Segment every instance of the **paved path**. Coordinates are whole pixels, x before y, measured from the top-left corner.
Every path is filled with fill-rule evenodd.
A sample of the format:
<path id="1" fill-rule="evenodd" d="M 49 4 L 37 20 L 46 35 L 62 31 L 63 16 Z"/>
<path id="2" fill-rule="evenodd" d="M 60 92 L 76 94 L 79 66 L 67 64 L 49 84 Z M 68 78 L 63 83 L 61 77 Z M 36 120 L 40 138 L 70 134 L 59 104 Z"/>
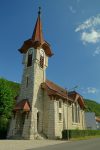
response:
<path id="1" fill-rule="evenodd" d="M 100 150 L 100 138 L 97 139 L 85 140 L 70 142 L 68 144 L 68 142 L 60 144 L 54 145 L 49 146 L 40 148 L 26 149 L 29 150 Z"/>
<path id="2" fill-rule="evenodd" d="M 70 142 L 65 141 L 43 140 L 0 140 L 0 150 L 100 150 L 100 138 L 98 138 L 96 139 L 85 140 Z"/>
<path id="3" fill-rule="evenodd" d="M 36 149 L 40 147 L 46 147 L 52 145 L 65 143 L 65 141 L 55 140 L 0 140 L 0 150 L 32 150 L 33 148 L 37 148 Z"/>

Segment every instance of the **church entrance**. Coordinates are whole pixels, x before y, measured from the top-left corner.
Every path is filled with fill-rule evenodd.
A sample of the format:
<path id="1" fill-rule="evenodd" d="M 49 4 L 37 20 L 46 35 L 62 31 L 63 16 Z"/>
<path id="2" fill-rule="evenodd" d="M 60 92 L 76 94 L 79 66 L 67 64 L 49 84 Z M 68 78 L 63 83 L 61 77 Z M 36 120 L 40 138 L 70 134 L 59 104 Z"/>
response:
<path id="1" fill-rule="evenodd" d="M 16 130 L 16 135 L 20 135 L 21 137 L 22 134 L 24 125 L 26 113 L 24 112 L 25 113 L 18 112 L 16 118 L 16 128 L 15 126 Z"/>

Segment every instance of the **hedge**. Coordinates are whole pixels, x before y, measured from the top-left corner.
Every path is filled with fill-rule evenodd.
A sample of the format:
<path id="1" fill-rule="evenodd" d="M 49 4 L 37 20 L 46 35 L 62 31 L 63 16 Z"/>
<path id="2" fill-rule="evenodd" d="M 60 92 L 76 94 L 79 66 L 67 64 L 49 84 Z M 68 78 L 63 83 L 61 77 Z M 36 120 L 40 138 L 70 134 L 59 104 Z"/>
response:
<path id="1" fill-rule="evenodd" d="M 62 133 L 62 138 L 65 139 L 75 138 L 79 137 L 92 136 L 100 135 L 100 130 L 63 130 Z"/>

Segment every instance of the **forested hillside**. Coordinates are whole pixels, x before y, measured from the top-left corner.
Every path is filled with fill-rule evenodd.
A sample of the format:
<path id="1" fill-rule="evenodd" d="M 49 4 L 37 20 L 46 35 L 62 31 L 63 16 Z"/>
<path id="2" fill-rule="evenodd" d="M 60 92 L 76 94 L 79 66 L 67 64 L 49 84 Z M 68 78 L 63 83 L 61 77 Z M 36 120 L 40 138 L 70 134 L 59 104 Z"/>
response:
<path id="1" fill-rule="evenodd" d="M 96 116 L 100 116 L 100 104 L 96 102 L 93 100 L 85 99 L 86 111 L 95 112 Z"/>

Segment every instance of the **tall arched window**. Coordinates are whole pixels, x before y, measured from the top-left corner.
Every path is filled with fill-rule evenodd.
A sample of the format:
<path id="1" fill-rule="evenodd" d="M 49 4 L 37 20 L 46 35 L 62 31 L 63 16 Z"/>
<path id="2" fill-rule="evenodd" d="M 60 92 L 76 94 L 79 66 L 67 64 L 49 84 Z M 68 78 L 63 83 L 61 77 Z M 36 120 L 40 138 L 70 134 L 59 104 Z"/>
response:
<path id="1" fill-rule="evenodd" d="M 78 104 L 78 122 L 80 122 L 80 106 Z"/>
<path id="2" fill-rule="evenodd" d="M 72 104 L 72 122 L 74 122 L 74 117 L 75 119 L 74 114 L 74 104 Z"/>
<path id="3" fill-rule="evenodd" d="M 44 66 L 44 53 L 43 49 L 40 49 L 40 67 L 43 68 Z"/>
<path id="4" fill-rule="evenodd" d="M 79 107 L 78 103 L 74 103 L 73 105 L 72 103 L 72 122 L 73 122 L 77 123 L 80 122 L 80 105 Z"/>

